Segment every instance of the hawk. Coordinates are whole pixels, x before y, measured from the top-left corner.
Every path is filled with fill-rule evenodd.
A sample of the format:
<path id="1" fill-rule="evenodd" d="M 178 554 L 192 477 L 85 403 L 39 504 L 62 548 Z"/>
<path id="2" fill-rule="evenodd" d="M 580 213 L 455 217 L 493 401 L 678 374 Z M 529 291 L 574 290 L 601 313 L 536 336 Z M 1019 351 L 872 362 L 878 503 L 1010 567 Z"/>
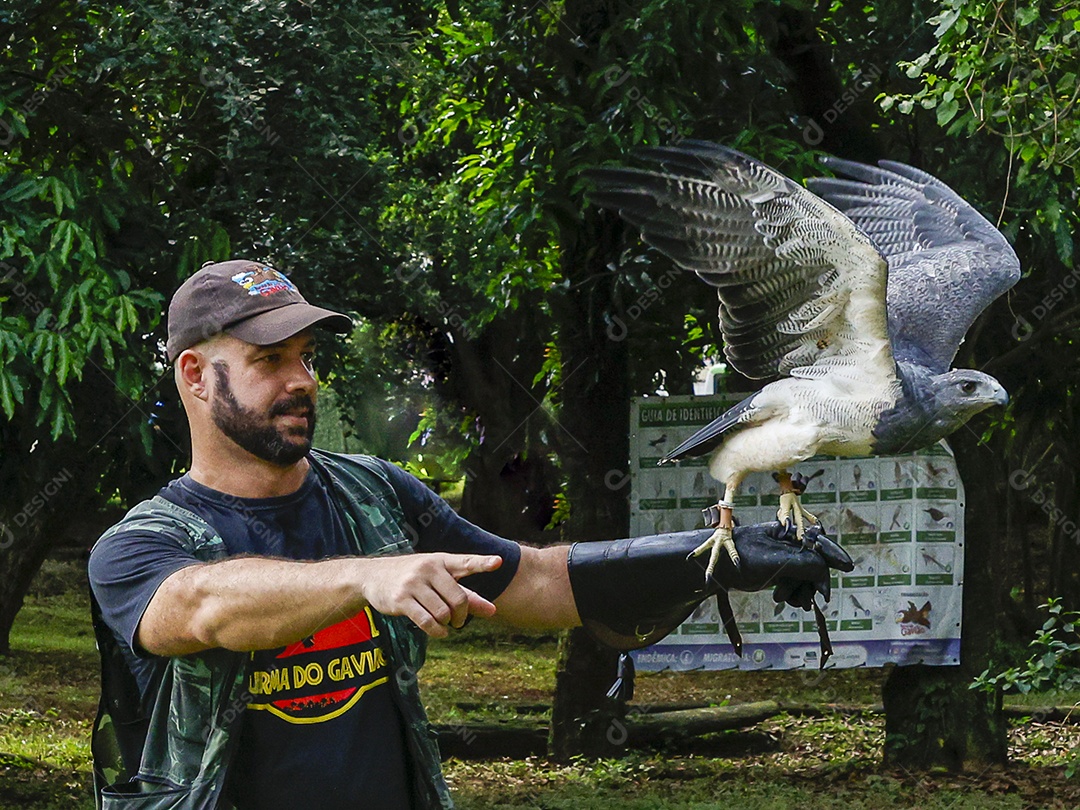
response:
<path id="1" fill-rule="evenodd" d="M 803 536 L 805 522 L 816 520 L 797 503 L 802 484 L 792 466 L 819 453 L 838 456 L 887 455 L 916 450 L 937 442 L 986 408 L 1007 403 L 1008 395 L 996 379 L 980 371 L 950 368 L 961 341 L 978 314 L 1020 279 L 1020 262 L 1002 234 L 950 188 L 921 169 L 885 160 L 876 167 L 827 157 L 824 164 L 845 178 L 812 178 L 806 188 L 743 153 L 712 143 L 686 140 L 677 146 L 641 150 L 641 156 L 656 168 L 605 167 L 589 170 L 591 200 L 639 227 L 644 240 L 717 289 L 725 356 L 732 368 L 751 379 L 777 378 L 672 449 L 660 463 L 711 453 L 710 473 L 725 485 L 716 532 L 695 553 L 711 552 L 706 578 L 714 568 L 721 547 L 739 564 L 731 537 L 733 499 L 748 472 L 776 471 L 781 489 L 780 521 L 791 519 Z"/>

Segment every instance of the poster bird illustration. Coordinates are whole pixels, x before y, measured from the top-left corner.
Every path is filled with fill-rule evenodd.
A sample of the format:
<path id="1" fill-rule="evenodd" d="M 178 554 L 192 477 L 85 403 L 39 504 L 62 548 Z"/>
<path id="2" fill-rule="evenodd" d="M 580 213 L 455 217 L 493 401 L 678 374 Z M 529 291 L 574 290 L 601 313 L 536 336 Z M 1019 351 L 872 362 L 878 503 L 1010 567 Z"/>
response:
<path id="1" fill-rule="evenodd" d="M 841 533 L 860 534 L 872 534 L 876 532 L 877 528 L 876 524 L 865 519 L 849 508 L 844 508 L 841 513 L 840 520 L 840 527 Z"/>
<path id="2" fill-rule="evenodd" d="M 927 552 L 922 552 L 921 556 L 926 563 L 933 564 L 943 571 L 951 572 L 953 566 L 943 564 L 933 555 Z"/>
<path id="3" fill-rule="evenodd" d="M 905 624 L 918 624 L 930 628 L 931 625 L 929 617 L 932 607 L 929 601 L 925 602 L 921 608 L 917 608 L 912 601 L 908 601 L 908 608 L 897 611 L 896 623 Z"/>
<path id="4" fill-rule="evenodd" d="M 944 518 L 948 516 L 948 513 L 942 510 L 933 507 L 923 508 L 922 511 L 928 514 L 931 520 L 936 523 L 941 521 Z"/>
<path id="5" fill-rule="evenodd" d="M 925 465 L 931 479 L 935 479 L 947 471 L 948 467 L 936 467 L 931 461 L 927 460 Z"/>
<path id="6" fill-rule="evenodd" d="M 773 380 L 667 453 L 664 462 L 711 453 L 709 472 L 726 486 L 714 532 L 696 553 L 709 552 L 708 579 L 722 549 L 739 565 L 732 537 L 733 502 L 747 474 L 756 471 L 780 472 L 780 519 L 793 521 L 800 537 L 813 517 L 799 505 L 800 478 L 791 474 L 795 465 L 817 454 L 841 456 L 889 455 L 921 449 L 952 433 L 975 414 L 1009 399 L 999 382 L 982 371 L 950 368 L 962 339 L 978 315 L 1021 277 L 1018 259 L 1003 235 L 945 184 L 917 168 L 887 160 L 872 166 L 827 157 L 825 165 L 843 178 L 815 178 L 805 188 L 749 156 L 715 143 L 683 140 L 678 146 L 644 149 L 638 155 L 650 168 L 604 167 L 588 171 L 591 200 L 637 226 L 644 240 L 717 289 L 725 356 L 731 367 L 748 378 Z"/>
<path id="7" fill-rule="evenodd" d="M 849 594 L 849 599 L 852 603 L 853 607 L 857 613 L 854 615 L 858 615 L 858 612 L 862 612 L 865 616 L 869 616 L 869 610 L 866 609 L 857 598 L 856 596 Z"/>

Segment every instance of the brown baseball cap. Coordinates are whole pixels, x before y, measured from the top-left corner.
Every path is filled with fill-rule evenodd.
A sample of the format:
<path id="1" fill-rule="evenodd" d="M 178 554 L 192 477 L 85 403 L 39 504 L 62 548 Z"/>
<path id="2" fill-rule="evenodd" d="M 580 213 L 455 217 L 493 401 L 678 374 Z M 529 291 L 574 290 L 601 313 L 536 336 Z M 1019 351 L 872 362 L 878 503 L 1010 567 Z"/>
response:
<path id="1" fill-rule="evenodd" d="M 168 311 L 167 355 L 170 362 L 186 349 L 216 334 L 225 333 L 252 344 L 267 345 L 282 341 L 311 326 L 317 326 L 341 333 L 351 331 L 353 322 L 345 315 L 309 304 L 296 287 L 284 274 L 263 263 L 246 260 L 233 260 L 205 265 L 184 282 L 173 296 Z"/>

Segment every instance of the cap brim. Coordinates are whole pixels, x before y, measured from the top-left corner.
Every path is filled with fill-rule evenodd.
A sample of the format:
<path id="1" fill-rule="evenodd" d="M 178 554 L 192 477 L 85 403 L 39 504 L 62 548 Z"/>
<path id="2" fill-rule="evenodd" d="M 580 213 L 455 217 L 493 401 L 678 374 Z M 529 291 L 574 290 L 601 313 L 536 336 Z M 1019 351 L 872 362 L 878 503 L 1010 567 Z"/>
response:
<path id="1" fill-rule="evenodd" d="M 305 303 L 298 302 L 277 308 L 248 318 L 223 330 L 227 334 L 249 343 L 257 345 L 269 345 L 283 341 L 310 327 L 317 327 L 339 333 L 347 333 L 353 329 L 353 321 L 345 315 Z"/>

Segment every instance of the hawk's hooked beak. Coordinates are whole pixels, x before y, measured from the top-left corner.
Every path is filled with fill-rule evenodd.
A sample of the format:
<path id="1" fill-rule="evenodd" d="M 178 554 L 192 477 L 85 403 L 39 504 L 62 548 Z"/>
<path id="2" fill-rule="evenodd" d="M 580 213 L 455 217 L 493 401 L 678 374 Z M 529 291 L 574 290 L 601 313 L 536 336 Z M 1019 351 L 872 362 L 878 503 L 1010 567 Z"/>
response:
<path id="1" fill-rule="evenodd" d="M 993 404 L 997 405 L 1006 406 L 1009 402 L 1009 396 L 1006 390 L 999 384 L 997 384 L 994 391 Z"/>

